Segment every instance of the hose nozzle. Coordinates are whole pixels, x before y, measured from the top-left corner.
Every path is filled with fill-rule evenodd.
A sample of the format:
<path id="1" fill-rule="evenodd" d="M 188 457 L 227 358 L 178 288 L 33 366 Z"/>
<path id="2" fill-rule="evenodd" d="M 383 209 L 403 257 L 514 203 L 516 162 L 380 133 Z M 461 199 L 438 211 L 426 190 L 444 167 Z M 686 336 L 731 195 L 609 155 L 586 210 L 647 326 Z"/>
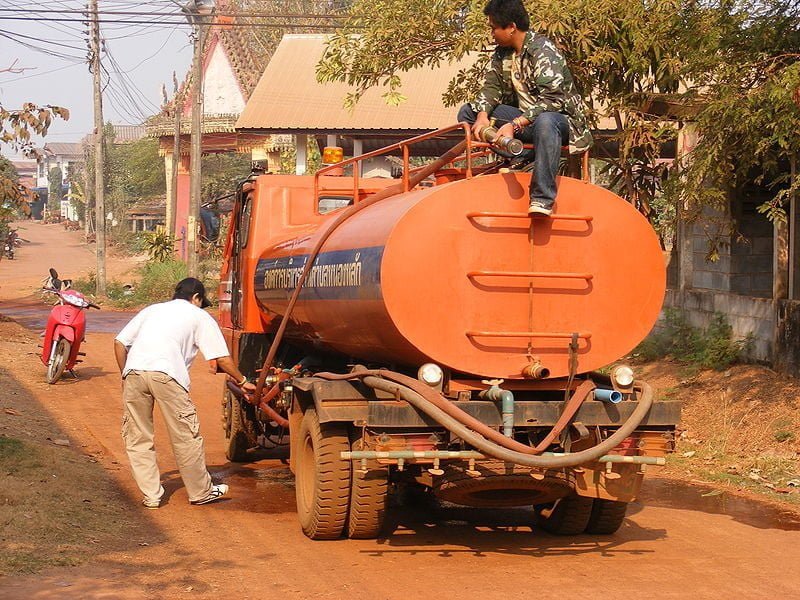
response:
<path id="1" fill-rule="evenodd" d="M 493 124 L 482 128 L 479 132 L 480 139 L 497 147 L 514 156 L 518 156 L 523 153 L 524 147 L 522 141 L 512 137 L 502 136 L 498 136 L 498 130 Z"/>
<path id="2" fill-rule="evenodd" d="M 533 379 L 542 379 L 546 378 L 550 376 L 550 370 L 537 361 L 530 364 L 523 369 L 523 376 Z"/>

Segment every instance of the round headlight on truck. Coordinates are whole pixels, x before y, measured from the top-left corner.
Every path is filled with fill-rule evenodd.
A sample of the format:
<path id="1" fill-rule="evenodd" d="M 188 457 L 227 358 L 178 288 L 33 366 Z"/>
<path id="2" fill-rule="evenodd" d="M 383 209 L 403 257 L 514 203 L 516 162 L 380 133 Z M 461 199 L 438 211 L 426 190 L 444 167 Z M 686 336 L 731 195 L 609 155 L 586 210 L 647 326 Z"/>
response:
<path id="1" fill-rule="evenodd" d="M 626 365 L 619 365 L 612 370 L 611 377 L 615 385 L 621 388 L 630 388 L 633 384 L 635 378 L 633 369 Z"/>
<path id="2" fill-rule="evenodd" d="M 426 384 L 432 387 L 438 386 L 442 383 L 444 375 L 442 368 L 434 363 L 426 363 L 421 366 L 418 371 L 418 378 Z"/>

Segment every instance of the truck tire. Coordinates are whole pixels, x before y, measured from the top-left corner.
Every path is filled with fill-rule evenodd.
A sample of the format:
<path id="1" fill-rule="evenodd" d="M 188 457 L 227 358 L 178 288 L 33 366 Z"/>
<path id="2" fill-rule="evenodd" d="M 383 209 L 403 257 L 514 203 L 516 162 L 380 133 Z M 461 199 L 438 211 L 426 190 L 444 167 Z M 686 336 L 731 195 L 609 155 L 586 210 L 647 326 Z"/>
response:
<path id="1" fill-rule="evenodd" d="M 351 463 L 339 457 L 341 452 L 350 450 L 347 428 L 339 423 L 320 424 L 315 408 L 309 408 L 304 414 L 298 435 L 295 477 L 297 511 L 303 533 L 312 540 L 336 539 L 341 537 L 347 521 L 351 482 Z"/>
<path id="2" fill-rule="evenodd" d="M 253 423 L 247 417 L 240 401 L 225 389 L 226 413 L 226 458 L 233 462 L 247 462 L 251 460 L 247 452 L 251 448 L 255 447 L 257 443 Z"/>
<path id="3" fill-rule="evenodd" d="M 381 465 L 375 461 L 367 461 L 367 473 L 360 472 L 362 465 L 361 461 L 351 461 L 351 480 L 350 503 L 347 531 L 349 539 L 373 539 L 377 537 L 384 522 L 386 514 L 388 490 L 388 467 Z M 353 450 L 361 449 L 361 438 L 360 433 L 353 441 L 351 445 Z"/>
<path id="4" fill-rule="evenodd" d="M 65 338 L 59 338 L 56 344 L 56 348 L 48 367 L 47 375 L 46 379 L 48 384 L 55 384 L 61 377 L 66 367 L 71 351 L 71 343 Z"/>
<path id="5" fill-rule="evenodd" d="M 537 511 L 537 522 L 540 527 L 549 533 L 556 535 L 570 536 L 583 533 L 587 526 L 593 508 L 593 499 L 576 495 L 570 495 L 556 501 L 552 508 Z"/>
<path id="6" fill-rule="evenodd" d="M 606 535 L 615 533 L 623 523 L 629 503 L 602 499 L 594 499 L 590 517 L 585 531 L 590 534 Z"/>

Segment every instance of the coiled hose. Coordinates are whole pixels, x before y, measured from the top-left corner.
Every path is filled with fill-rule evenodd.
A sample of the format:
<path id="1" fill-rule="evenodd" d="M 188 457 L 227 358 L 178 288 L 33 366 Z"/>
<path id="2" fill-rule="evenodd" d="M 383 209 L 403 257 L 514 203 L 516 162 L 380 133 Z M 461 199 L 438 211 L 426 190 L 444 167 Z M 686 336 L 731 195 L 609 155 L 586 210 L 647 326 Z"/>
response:
<path id="1" fill-rule="evenodd" d="M 382 369 L 375 370 L 357 369 L 347 374 L 317 373 L 317 377 L 330 380 L 343 380 L 360 379 L 369 387 L 396 395 L 427 415 L 461 439 L 481 452 L 494 458 L 519 465 L 542 468 L 558 468 L 571 467 L 594 461 L 622 443 L 639 425 L 648 413 L 652 405 L 653 393 L 649 385 L 643 382 L 637 384 L 641 392 L 637 405 L 629 418 L 619 429 L 606 439 L 591 448 L 561 456 L 537 456 L 534 449 L 504 436 L 460 410 L 432 389 L 423 390 L 424 384 L 407 376 Z M 472 429 L 474 422 L 481 426 Z M 484 437 L 484 432 L 493 434 Z M 413 381 L 413 386 L 405 383 Z"/>

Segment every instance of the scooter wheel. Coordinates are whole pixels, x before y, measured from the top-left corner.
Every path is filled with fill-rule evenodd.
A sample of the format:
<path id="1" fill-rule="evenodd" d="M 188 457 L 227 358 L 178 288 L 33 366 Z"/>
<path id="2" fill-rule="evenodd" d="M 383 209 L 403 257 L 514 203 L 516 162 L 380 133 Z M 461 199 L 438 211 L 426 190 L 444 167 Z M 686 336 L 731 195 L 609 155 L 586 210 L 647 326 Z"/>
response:
<path id="1" fill-rule="evenodd" d="M 54 384 L 59 380 L 65 369 L 68 361 L 71 349 L 71 344 L 66 338 L 60 338 L 57 343 L 55 352 L 48 366 L 47 381 L 50 384 Z"/>

